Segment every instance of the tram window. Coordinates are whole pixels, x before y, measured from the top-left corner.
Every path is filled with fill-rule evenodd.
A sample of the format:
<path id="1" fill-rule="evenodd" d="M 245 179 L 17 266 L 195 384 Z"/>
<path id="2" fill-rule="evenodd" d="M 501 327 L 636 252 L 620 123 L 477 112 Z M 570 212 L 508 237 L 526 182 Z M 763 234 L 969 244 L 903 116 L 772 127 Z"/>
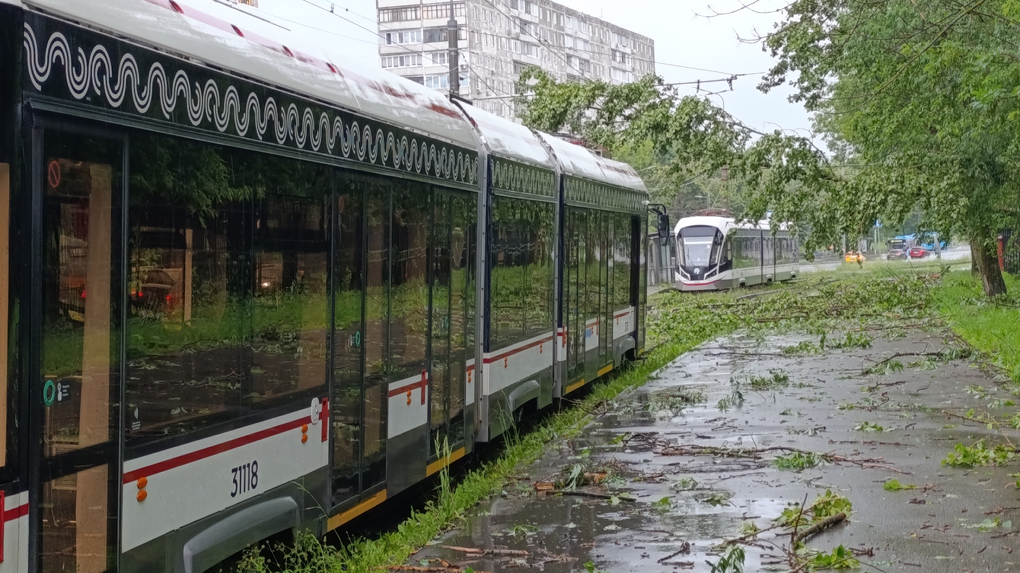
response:
<path id="1" fill-rule="evenodd" d="M 116 550 L 116 498 L 110 495 L 119 484 L 115 449 L 121 358 L 121 294 L 116 287 L 121 281 L 122 144 L 115 141 L 50 130 L 43 140 L 42 204 L 41 349 L 41 399 L 46 410 L 41 422 L 40 506 L 47 509 L 39 515 L 39 546 L 36 558 L 47 564 L 46 570 L 93 572 L 105 570 Z"/>
<path id="2" fill-rule="evenodd" d="M 631 303 L 630 290 L 630 274 L 632 254 L 631 249 L 631 216 L 626 214 L 618 214 L 613 217 L 616 225 L 614 240 L 614 247 L 615 257 L 613 269 L 614 275 L 615 305 L 617 310 L 629 307 Z"/>
<path id="3" fill-rule="evenodd" d="M 13 454 L 13 447 L 7 448 L 16 444 L 13 433 L 8 436 L 8 415 L 14 423 L 11 427 L 16 427 L 17 401 L 14 397 L 14 381 L 18 379 L 13 370 L 17 362 L 16 355 L 12 350 L 17 348 L 16 339 L 16 329 L 11 329 L 9 309 L 16 306 L 11 305 L 12 283 L 18 279 L 10 271 L 12 267 L 10 253 L 10 169 L 8 163 L 0 163 L 0 466 L 6 466 L 9 453 Z"/>
<path id="4" fill-rule="evenodd" d="M 51 403 L 44 429 L 49 456 L 108 441 L 114 434 L 107 425 L 108 416 L 96 416 L 111 406 L 109 393 L 117 377 L 120 357 L 118 306 L 114 287 L 119 281 L 119 266 L 114 263 L 119 257 L 120 207 L 121 146 L 70 134 L 52 132 L 45 138 L 44 151 L 48 177 L 43 202 L 44 232 L 41 376 L 55 383 L 57 393 L 67 393 L 70 398 Z"/>
<path id="5" fill-rule="evenodd" d="M 362 393 L 361 360 L 363 344 L 362 311 L 362 292 L 363 280 L 361 188 L 350 178 L 344 177 L 335 205 L 336 216 L 334 270 L 334 335 L 333 353 L 334 384 L 331 405 L 334 453 L 332 458 L 334 481 L 334 501 L 342 501 L 359 492 L 360 448 L 362 431 L 361 418 Z"/>
<path id="6" fill-rule="evenodd" d="M 365 364 L 364 395 L 364 429 L 361 437 L 364 442 L 362 446 L 363 464 L 362 491 L 380 481 L 380 474 L 385 464 L 387 375 L 392 369 L 390 362 L 389 305 L 391 293 L 390 276 L 391 271 L 390 262 L 391 194 L 393 185 L 384 179 L 361 176 L 351 176 L 364 191 L 367 250 L 365 265 L 365 291 L 364 356 Z"/>
<path id="7" fill-rule="evenodd" d="M 242 416 L 250 406 L 271 406 L 282 396 L 297 391 L 322 392 L 326 382 L 327 267 L 329 220 L 326 200 L 331 190 L 327 170 L 297 161 L 141 133 L 132 139 L 128 241 L 127 408 L 128 438 L 177 434 L 194 430 L 225 418 Z"/>
<path id="8" fill-rule="evenodd" d="M 493 350 L 521 340 L 524 336 L 525 262 L 523 247 L 526 242 L 523 237 L 526 230 L 522 228 L 521 200 L 503 197 L 494 197 L 492 208 L 493 217 L 492 230 L 492 250 L 491 303 L 492 315 L 490 327 Z"/>
<path id="9" fill-rule="evenodd" d="M 248 395 L 254 405 L 274 402 L 274 398 L 297 392 L 322 393 L 327 380 L 327 353 L 326 336 L 329 312 L 328 285 L 330 228 L 329 223 L 330 171 L 318 165 L 259 155 L 234 153 L 233 169 L 235 182 L 263 191 L 263 197 L 255 202 L 253 274 L 251 387 Z"/>
<path id="10" fill-rule="evenodd" d="M 526 333 L 529 337 L 551 332 L 553 328 L 553 304 L 554 284 L 553 279 L 554 217 L 554 204 L 534 202 L 520 201 L 525 219 L 520 227 L 527 229 L 527 240 L 524 250 L 526 261 L 526 298 L 524 305 L 527 318 Z"/>
<path id="11" fill-rule="evenodd" d="M 603 257 L 602 248 L 604 241 L 601 222 L 602 212 L 593 210 L 583 210 L 585 220 L 584 231 L 587 235 L 586 246 L 584 289 L 586 293 L 585 313 L 584 317 L 586 321 L 600 317 L 600 294 L 604 288 L 601 270 L 601 262 Z"/>
<path id="12" fill-rule="evenodd" d="M 391 264 L 390 311 L 389 335 L 391 347 L 391 369 L 387 380 L 392 382 L 415 376 L 420 376 L 425 367 L 428 332 L 429 291 L 428 286 L 427 252 L 430 220 L 428 188 L 415 183 L 394 188 L 393 197 L 390 260 Z"/>
<path id="13" fill-rule="evenodd" d="M 242 388 L 247 381 L 245 348 L 250 341 L 250 284 L 247 266 L 251 235 L 245 233 L 253 190 L 235 186 L 229 172 L 229 156 L 220 148 L 162 137 L 140 135 L 132 139 L 128 242 L 128 353 L 126 389 L 129 439 L 146 435 L 176 434 L 204 426 L 213 414 L 240 413 Z"/>
<path id="14" fill-rule="evenodd" d="M 718 231 L 713 227 L 701 226 L 683 228 L 680 239 L 680 246 L 685 264 L 691 267 L 706 267 L 713 263 L 718 262 L 719 245 L 717 239 Z"/>

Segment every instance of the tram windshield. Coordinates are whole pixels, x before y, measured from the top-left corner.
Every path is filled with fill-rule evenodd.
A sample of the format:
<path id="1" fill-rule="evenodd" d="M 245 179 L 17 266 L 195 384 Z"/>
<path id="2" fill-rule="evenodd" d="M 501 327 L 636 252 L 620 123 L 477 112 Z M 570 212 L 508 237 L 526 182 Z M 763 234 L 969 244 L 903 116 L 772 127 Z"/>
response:
<path id="1" fill-rule="evenodd" d="M 684 266 L 707 266 L 716 259 L 719 246 L 716 240 L 717 230 L 713 227 L 701 226 L 683 228 L 680 233 L 680 248 Z"/>

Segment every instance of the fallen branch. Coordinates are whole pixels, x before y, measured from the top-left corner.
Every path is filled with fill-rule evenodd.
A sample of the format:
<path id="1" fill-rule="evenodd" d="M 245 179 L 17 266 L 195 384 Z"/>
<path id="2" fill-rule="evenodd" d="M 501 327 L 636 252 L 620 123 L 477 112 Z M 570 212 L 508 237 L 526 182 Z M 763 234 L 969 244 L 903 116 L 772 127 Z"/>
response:
<path id="1" fill-rule="evenodd" d="M 887 465 L 877 463 L 878 459 L 869 459 L 859 460 L 831 454 L 824 454 L 823 456 L 827 461 L 839 463 L 849 463 L 863 468 L 876 469 L 881 469 L 894 472 L 903 475 L 913 475 L 913 473 L 897 469 Z"/>
<path id="2" fill-rule="evenodd" d="M 785 527 L 781 525 L 775 525 L 739 537 L 728 540 L 724 540 L 720 545 L 724 547 L 730 545 L 744 542 L 754 538 L 763 533 Z"/>
<path id="3" fill-rule="evenodd" d="M 628 496 L 621 496 L 612 494 L 593 492 L 582 490 L 561 490 L 552 490 L 546 493 L 553 495 L 557 495 L 555 494 L 570 496 L 584 497 L 607 500 L 615 498 L 621 501 L 634 502 L 636 500 Z"/>
<path id="4" fill-rule="evenodd" d="M 843 511 L 838 514 L 828 517 L 797 534 L 794 539 L 795 544 L 803 541 L 817 534 L 826 529 L 846 520 L 847 516 Z"/>
<path id="5" fill-rule="evenodd" d="M 416 565 L 390 565 L 386 567 L 378 567 L 377 569 L 388 571 L 411 571 L 415 573 L 461 573 L 465 570 L 451 565 L 450 567 L 420 567 Z M 475 573 L 481 573 L 480 571 Z"/>
<path id="6" fill-rule="evenodd" d="M 876 362 L 869 367 L 862 370 L 862 374 L 867 374 L 870 372 L 876 372 L 874 370 L 896 358 L 905 357 L 929 357 L 945 359 L 948 354 L 945 350 L 932 352 L 933 351 L 918 352 L 897 352 L 880 361 Z M 866 361 L 871 359 L 865 358 Z"/>
<path id="7" fill-rule="evenodd" d="M 525 550 L 503 549 L 484 549 L 442 545 L 441 548 L 473 555 L 515 556 L 520 557 L 530 556 L 529 552 Z"/>

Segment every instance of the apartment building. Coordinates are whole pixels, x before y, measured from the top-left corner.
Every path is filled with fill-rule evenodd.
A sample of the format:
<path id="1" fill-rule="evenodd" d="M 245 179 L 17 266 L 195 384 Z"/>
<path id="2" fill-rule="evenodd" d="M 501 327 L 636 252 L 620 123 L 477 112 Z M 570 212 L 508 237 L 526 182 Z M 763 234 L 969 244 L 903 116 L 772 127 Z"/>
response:
<path id="1" fill-rule="evenodd" d="M 460 65 L 460 96 L 493 113 L 514 119 L 513 102 L 519 72 L 528 66 L 539 66 L 560 80 L 601 79 L 616 83 L 626 83 L 655 72 L 654 40 L 587 14 L 548 0 L 460 0 L 453 2 L 394 0 L 377 0 L 381 64 L 383 68 L 443 92 L 449 92 L 448 30 L 451 8 L 457 21 Z"/>

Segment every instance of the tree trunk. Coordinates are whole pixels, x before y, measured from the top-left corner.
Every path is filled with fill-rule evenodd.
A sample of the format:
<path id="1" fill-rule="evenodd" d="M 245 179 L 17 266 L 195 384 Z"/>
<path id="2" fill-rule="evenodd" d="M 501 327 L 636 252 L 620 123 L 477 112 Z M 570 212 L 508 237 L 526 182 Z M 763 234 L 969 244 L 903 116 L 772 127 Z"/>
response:
<path id="1" fill-rule="evenodd" d="M 976 262 L 980 274 L 984 290 L 987 296 L 995 296 L 1005 294 L 1007 290 L 999 264 L 997 255 L 990 250 L 983 240 L 971 238 L 970 243 L 973 254 L 977 254 L 971 259 Z"/>
<path id="2" fill-rule="evenodd" d="M 971 253 L 971 272 L 972 276 L 976 277 L 980 277 L 980 272 L 978 264 L 978 261 L 980 257 L 980 248 L 975 246 L 975 241 L 970 241 L 969 245 Z"/>

